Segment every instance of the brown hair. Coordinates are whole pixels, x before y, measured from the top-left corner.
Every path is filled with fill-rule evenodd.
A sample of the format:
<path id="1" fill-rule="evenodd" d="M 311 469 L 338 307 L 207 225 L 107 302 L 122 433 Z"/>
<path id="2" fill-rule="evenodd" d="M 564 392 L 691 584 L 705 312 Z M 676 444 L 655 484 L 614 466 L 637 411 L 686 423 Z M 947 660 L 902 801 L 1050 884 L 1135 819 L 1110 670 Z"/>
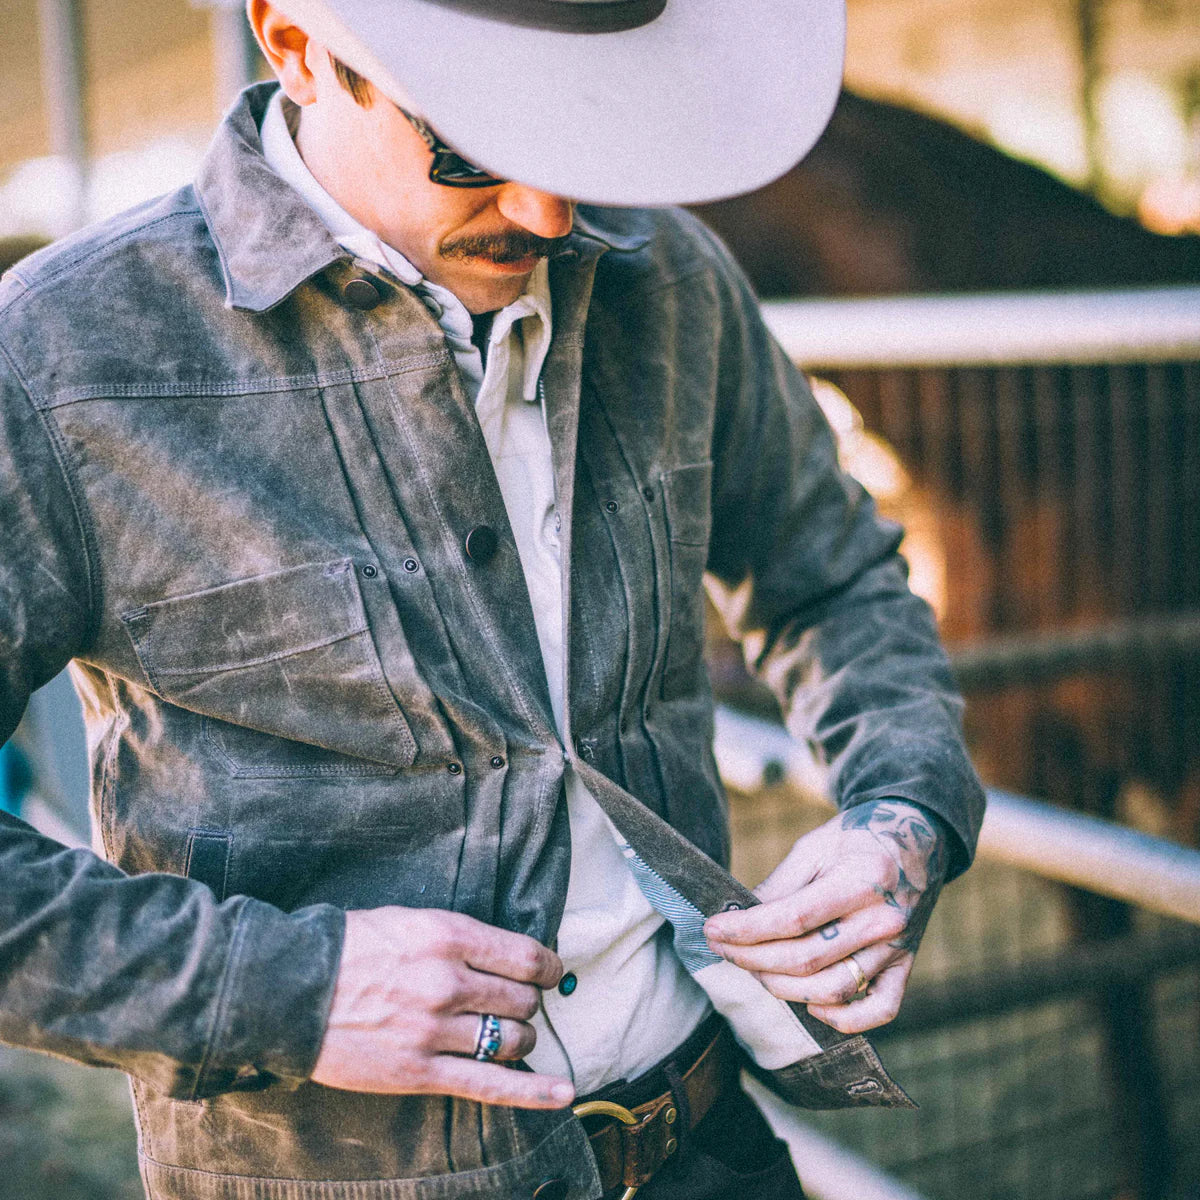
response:
<path id="1" fill-rule="evenodd" d="M 356 103 L 365 108 L 370 108 L 374 98 L 373 89 L 370 82 L 330 52 L 329 56 L 337 78 L 342 87 L 353 97 Z"/>

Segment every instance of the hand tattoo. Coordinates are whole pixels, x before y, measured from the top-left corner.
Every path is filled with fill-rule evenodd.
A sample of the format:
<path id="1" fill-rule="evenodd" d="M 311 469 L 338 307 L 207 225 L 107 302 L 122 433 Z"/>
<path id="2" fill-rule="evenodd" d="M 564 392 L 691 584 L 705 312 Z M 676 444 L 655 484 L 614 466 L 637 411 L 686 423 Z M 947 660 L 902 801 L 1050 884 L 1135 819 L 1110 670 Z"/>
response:
<path id="1" fill-rule="evenodd" d="M 839 935 L 838 923 L 835 921 L 821 927 L 818 931 L 822 939 L 829 941 L 836 939 Z"/>
<path id="2" fill-rule="evenodd" d="M 896 862 L 898 877 L 893 889 L 875 888 L 885 903 L 905 914 L 906 924 L 904 932 L 889 943 L 894 948 L 915 953 L 920 942 L 942 886 L 948 865 L 944 838 L 925 815 L 905 804 L 901 806 L 885 799 L 854 806 L 842 815 L 842 829 L 868 831 Z M 915 882 L 923 876 L 923 882 Z"/>

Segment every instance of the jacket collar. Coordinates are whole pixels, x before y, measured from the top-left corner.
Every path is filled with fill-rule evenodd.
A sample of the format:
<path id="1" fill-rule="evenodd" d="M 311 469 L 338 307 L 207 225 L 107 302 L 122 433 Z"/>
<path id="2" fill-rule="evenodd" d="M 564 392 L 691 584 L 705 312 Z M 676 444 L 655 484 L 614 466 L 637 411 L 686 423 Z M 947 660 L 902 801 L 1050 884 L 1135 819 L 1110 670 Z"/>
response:
<path id="1" fill-rule="evenodd" d="M 196 193 L 222 268 L 228 307 L 257 312 L 269 310 L 287 298 L 297 287 L 335 262 L 350 257 L 317 214 L 269 167 L 263 155 L 259 126 L 278 83 L 266 81 L 244 89 L 215 135 L 196 179 Z M 642 248 L 649 239 L 646 235 L 618 233 L 603 227 L 596 214 L 588 217 L 578 212 L 565 250 L 587 262 L 612 249 L 629 252 Z"/>
<path id="2" fill-rule="evenodd" d="M 206 223 L 218 253 L 226 287 L 227 306 L 262 313 L 284 300 L 302 283 L 340 259 L 349 257 L 321 220 L 268 166 L 262 154 L 259 125 L 277 82 L 255 84 L 243 91 L 216 133 L 197 177 L 196 189 Z"/>

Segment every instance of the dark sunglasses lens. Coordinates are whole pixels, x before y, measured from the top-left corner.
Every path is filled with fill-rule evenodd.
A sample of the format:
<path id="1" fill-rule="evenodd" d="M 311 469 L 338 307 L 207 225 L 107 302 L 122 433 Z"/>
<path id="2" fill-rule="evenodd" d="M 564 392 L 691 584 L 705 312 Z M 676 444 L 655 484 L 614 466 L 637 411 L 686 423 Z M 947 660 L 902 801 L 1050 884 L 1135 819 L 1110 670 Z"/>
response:
<path id="1" fill-rule="evenodd" d="M 497 179 L 467 162 L 454 152 L 446 151 L 437 151 L 429 175 L 433 182 L 448 186 L 471 187 L 495 186 L 503 181 Z"/>

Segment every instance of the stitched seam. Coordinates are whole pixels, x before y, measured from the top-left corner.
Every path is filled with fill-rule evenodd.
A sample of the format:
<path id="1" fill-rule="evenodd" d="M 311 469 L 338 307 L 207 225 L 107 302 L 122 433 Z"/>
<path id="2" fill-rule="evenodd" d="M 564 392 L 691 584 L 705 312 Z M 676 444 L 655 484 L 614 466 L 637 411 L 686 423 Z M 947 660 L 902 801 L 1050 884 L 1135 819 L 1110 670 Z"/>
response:
<path id="1" fill-rule="evenodd" d="M 421 478 L 422 485 L 433 509 L 437 514 L 444 532 L 448 530 L 448 524 L 435 492 L 413 443 L 413 439 L 403 415 L 403 408 L 387 374 L 381 377 L 387 379 L 393 414 L 397 426 L 408 443 Z M 499 656 L 500 665 L 513 696 L 528 726 L 536 729 L 538 723 L 532 710 L 526 702 L 524 690 L 503 656 Z M 481 629 L 491 632 L 492 627 L 481 607 L 473 581 L 459 558 L 457 566 L 458 574 L 464 590 Z M 376 352 L 377 360 L 382 366 L 384 361 L 374 330 L 367 328 Z"/>
<path id="2" fill-rule="evenodd" d="M 356 763 L 338 764 L 277 765 L 267 764 L 256 766 L 243 764 L 231 756 L 213 729 L 213 719 L 205 715 L 202 719 L 202 739 L 223 764 L 228 774 L 233 778 L 294 778 L 332 776 L 377 777 L 394 776 L 400 772 L 401 767 L 365 759 L 361 765 Z"/>
<path id="3" fill-rule="evenodd" d="M 155 673 L 158 678 L 204 675 L 235 671 L 262 665 L 272 662 L 310 652 L 360 636 L 367 631 L 364 626 L 345 633 L 330 636 L 320 640 L 250 659 L 218 664 L 188 667 L 157 667 Z"/>
<path id="4" fill-rule="evenodd" d="M 76 486 L 65 461 L 65 449 L 59 431 L 49 421 L 37 405 L 28 382 L 5 345 L 0 341 L 0 353 L 21 386 L 31 410 L 37 415 L 38 422 L 46 437 L 71 502 L 80 538 L 88 587 L 88 635 L 85 643 L 91 646 L 99 632 L 101 597 L 99 574 L 93 559 L 95 536 L 88 509 Z"/>
<path id="5" fill-rule="evenodd" d="M 145 384 L 132 383 L 82 384 L 39 396 L 34 407 L 55 408 L 81 402 L 108 399 L 227 398 L 276 392 L 317 390 L 322 388 L 362 382 L 373 382 L 442 365 L 450 361 L 447 353 L 440 352 L 393 360 L 379 358 L 380 365 L 377 369 L 349 368 L 316 374 L 261 378 L 212 383 L 182 381 Z"/>
<path id="6" fill-rule="evenodd" d="M 28 294 L 33 295 L 68 272 L 106 251 L 142 234 L 158 225 L 191 216 L 205 216 L 199 208 L 190 208 L 163 215 L 113 237 L 70 260 L 51 269 L 44 275 L 33 281 L 22 275 L 22 279 L 26 284 Z M 6 311 L 9 306 L 5 305 L 0 312 Z"/>
<path id="7" fill-rule="evenodd" d="M 199 1099 L 216 1046 L 217 1031 L 224 1026 L 232 979 L 239 965 L 246 932 L 248 905 L 244 905 L 238 915 L 229 956 L 226 961 L 219 985 L 217 1001 L 191 1095 L 192 1100 Z"/>

